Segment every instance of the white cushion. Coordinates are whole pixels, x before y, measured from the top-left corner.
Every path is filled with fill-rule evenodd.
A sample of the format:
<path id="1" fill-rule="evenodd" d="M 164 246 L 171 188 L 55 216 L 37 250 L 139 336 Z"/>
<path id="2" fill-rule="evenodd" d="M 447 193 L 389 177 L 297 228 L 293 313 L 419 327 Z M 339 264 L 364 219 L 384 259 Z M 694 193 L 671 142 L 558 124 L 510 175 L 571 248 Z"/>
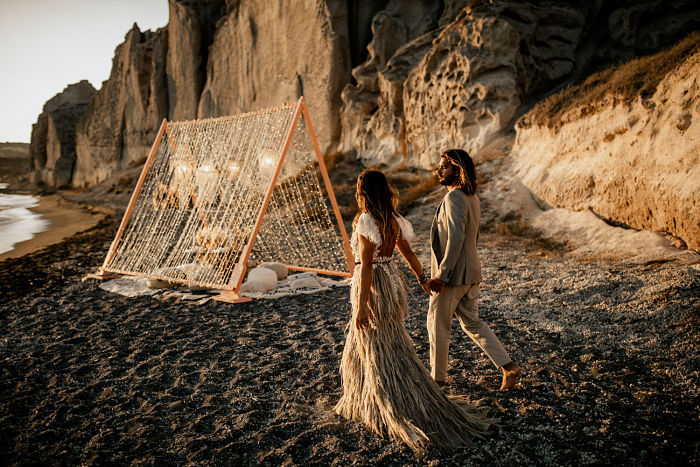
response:
<path id="1" fill-rule="evenodd" d="M 260 293 L 267 292 L 273 290 L 269 288 L 269 284 L 265 282 L 256 280 L 248 280 L 242 284 L 239 290 L 239 293 Z"/>
<path id="2" fill-rule="evenodd" d="M 321 283 L 316 276 L 306 275 L 301 277 L 290 278 L 291 282 L 290 281 L 290 286 L 293 290 L 304 288 L 317 288 L 321 287 Z"/>
<path id="3" fill-rule="evenodd" d="M 267 268 L 273 270 L 276 274 L 278 280 L 284 280 L 288 275 L 288 270 L 287 266 L 281 263 L 275 262 L 265 262 L 258 265 L 258 267 L 262 267 Z"/>
<path id="4" fill-rule="evenodd" d="M 248 274 L 247 281 L 241 285 L 241 289 L 240 292 L 264 292 L 274 290 L 277 284 L 277 274 L 271 269 L 263 267 L 256 267 L 258 268 L 251 269 Z"/>

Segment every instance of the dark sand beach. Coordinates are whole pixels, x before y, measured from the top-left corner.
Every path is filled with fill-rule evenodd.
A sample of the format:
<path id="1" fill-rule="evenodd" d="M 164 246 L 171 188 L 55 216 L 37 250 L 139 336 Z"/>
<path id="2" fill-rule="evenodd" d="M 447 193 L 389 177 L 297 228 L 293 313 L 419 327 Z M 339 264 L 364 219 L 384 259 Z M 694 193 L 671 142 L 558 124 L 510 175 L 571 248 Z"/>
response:
<path id="1" fill-rule="evenodd" d="M 40 251 L 0 262 L 0 457 L 4 464 L 160 464 L 249 465 L 253 464 L 550 465 L 679 465 L 700 463 L 698 385 L 700 378 L 698 299 L 700 276 L 699 264 L 659 261 L 637 264 L 582 261 L 567 257 L 565 249 L 545 251 L 535 238 L 503 234 L 491 226 L 484 227 L 480 247 L 486 277 L 479 310 L 525 370 L 521 384 L 509 392 L 497 392 L 500 374 L 454 323 L 447 393 L 466 396 L 490 409 L 502 421 L 492 435 L 468 448 L 445 452 L 434 450 L 416 453 L 338 417 L 331 411 L 341 392 L 338 370 L 350 310 L 347 286 L 321 293 L 234 305 L 210 301 L 203 305 L 147 297 L 129 298 L 103 291 L 95 280 L 81 280 L 101 264 L 120 220 L 112 214 L 90 230 Z M 428 299 L 410 279 L 412 312 L 405 323 L 425 364 L 429 349 L 424 312 Z"/>

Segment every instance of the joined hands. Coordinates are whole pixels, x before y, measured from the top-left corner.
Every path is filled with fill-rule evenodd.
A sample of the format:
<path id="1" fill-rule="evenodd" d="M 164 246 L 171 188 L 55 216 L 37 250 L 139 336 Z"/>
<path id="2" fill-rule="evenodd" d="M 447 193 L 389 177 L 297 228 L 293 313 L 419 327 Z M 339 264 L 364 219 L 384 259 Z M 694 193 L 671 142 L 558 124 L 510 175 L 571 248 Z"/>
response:
<path id="1" fill-rule="evenodd" d="M 433 278 L 435 279 L 430 279 L 420 284 L 422 288 L 428 295 L 433 295 L 433 293 L 438 294 L 441 292 L 446 284 L 447 283 L 439 279 Z"/>

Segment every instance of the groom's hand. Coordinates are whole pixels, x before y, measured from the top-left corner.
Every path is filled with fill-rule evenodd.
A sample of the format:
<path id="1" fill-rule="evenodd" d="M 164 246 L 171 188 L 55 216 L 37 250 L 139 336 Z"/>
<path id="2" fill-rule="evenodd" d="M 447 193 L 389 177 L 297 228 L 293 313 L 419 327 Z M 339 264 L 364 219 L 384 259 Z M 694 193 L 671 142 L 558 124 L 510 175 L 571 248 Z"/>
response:
<path id="1" fill-rule="evenodd" d="M 434 292 L 439 294 L 443 289 L 446 284 L 447 283 L 439 279 L 433 278 L 435 279 L 431 279 L 430 284 L 430 289 Z"/>

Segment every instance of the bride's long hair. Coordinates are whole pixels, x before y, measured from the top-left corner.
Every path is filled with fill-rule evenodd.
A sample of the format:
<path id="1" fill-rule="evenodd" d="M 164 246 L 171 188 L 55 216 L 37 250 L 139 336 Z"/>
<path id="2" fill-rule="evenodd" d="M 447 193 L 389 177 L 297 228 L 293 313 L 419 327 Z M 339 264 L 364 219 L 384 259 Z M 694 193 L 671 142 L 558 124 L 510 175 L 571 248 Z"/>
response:
<path id="1" fill-rule="evenodd" d="M 391 238 L 393 234 L 392 217 L 397 214 L 396 208 L 398 201 L 397 196 L 389 185 L 385 175 L 381 171 L 374 169 L 365 169 L 358 177 L 357 181 L 356 196 L 356 200 L 359 208 L 352 225 L 357 223 L 360 215 L 364 212 L 369 213 L 377 223 L 383 239 Z"/>

